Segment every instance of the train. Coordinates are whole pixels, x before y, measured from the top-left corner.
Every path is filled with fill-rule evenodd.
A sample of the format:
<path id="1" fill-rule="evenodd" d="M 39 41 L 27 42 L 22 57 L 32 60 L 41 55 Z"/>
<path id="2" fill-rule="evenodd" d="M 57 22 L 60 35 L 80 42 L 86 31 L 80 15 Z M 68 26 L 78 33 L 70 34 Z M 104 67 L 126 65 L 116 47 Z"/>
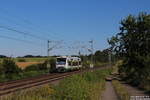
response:
<path id="1" fill-rule="evenodd" d="M 59 72 L 63 72 L 77 70 L 81 68 L 82 66 L 81 62 L 81 58 L 77 57 L 65 56 L 60 56 L 62 57 L 57 57 L 56 60 L 56 71 Z"/>

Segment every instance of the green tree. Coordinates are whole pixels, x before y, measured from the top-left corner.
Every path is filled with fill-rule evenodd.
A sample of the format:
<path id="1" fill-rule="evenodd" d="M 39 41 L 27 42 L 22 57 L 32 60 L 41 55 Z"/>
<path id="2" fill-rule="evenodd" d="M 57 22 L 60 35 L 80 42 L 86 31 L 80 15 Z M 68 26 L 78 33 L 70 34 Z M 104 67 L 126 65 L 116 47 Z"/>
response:
<path id="1" fill-rule="evenodd" d="M 147 80 L 150 75 L 149 74 L 150 69 L 150 65 L 148 65 L 148 62 L 150 62 L 150 23 L 150 14 L 142 13 L 141 13 L 137 16 L 130 15 L 121 21 L 120 32 L 116 34 L 118 35 L 112 37 L 108 42 L 111 46 L 111 50 L 113 51 L 121 57 L 123 58 L 123 64 L 121 68 L 120 66 L 120 72 L 124 72 L 127 78 L 131 79 L 132 82 L 136 84 L 138 84 L 143 80 Z"/>

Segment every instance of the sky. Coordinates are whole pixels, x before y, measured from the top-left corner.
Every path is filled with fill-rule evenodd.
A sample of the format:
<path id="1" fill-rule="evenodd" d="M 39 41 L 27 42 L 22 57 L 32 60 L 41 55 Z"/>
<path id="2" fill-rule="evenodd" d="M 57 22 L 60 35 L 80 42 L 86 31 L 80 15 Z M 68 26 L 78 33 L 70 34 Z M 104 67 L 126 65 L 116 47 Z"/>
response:
<path id="1" fill-rule="evenodd" d="M 94 51 L 98 50 L 102 50 L 108 48 L 109 46 L 107 42 L 107 39 L 119 32 L 120 21 L 130 14 L 136 15 L 140 12 L 145 12 L 150 13 L 150 0 L 0 0 L 0 55 L 5 55 L 14 57 L 19 56 L 23 56 L 28 54 L 37 55 L 47 55 L 47 40 L 54 41 L 50 43 L 50 47 L 57 45 L 50 53 L 50 55 L 66 55 L 77 54 L 80 49 L 81 54 L 87 54 L 89 53 L 87 49 L 91 47 L 88 41 L 94 40 Z M 16 30 L 22 33 L 14 32 Z"/>

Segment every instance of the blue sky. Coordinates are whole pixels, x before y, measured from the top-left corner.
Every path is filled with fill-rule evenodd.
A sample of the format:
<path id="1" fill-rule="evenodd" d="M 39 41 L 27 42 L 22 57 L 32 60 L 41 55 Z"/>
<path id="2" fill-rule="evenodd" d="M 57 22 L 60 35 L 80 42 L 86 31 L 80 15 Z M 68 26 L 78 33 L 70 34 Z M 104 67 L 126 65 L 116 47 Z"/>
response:
<path id="1" fill-rule="evenodd" d="M 95 50 L 102 50 L 108 47 L 107 39 L 119 32 L 119 23 L 122 19 L 130 14 L 136 15 L 140 12 L 144 11 L 145 12 L 150 13 L 150 0 L 1 0 L 0 7 L 0 26 L 6 26 L 20 31 L 27 32 L 36 36 L 44 38 L 51 40 L 60 41 L 61 39 L 62 45 L 52 51 L 51 50 L 51 54 L 59 54 L 63 55 L 70 54 L 77 54 L 79 45 L 86 45 L 88 49 L 88 41 L 92 39 L 95 41 L 94 46 Z M 47 47 L 46 40 L 45 41 L 31 37 L 26 35 L 22 35 L 15 32 L 6 30 L 7 29 L 0 28 L 0 35 L 11 37 L 23 40 L 30 41 L 34 42 L 36 44 L 30 43 L 26 43 L 19 41 L 12 40 L 3 38 L 0 36 L 0 53 L 9 56 L 22 56 L 27 54 L 40 55 L 46 55 L 46 51 Z M 85 54 L 89 52 L 83 48 L 81 53 Z M 67 47 L 75 47 L 71 49 Z"/>

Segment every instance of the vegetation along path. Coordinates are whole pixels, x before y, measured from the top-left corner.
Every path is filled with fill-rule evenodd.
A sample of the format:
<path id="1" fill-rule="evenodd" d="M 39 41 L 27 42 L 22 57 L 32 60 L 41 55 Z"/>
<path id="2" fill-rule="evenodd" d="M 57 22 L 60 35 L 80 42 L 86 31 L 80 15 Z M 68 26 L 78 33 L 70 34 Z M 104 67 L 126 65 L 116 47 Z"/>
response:
<path id="1" fill-rule="evenodd" d="M 123 85 L 126 89 L 130 95 L 131 96 L 148 96 L 148 94 L 144 93 L 146 92 L 139 89 L 136 87 L 134 87 L 128 84 L 123 84 Z"/>

